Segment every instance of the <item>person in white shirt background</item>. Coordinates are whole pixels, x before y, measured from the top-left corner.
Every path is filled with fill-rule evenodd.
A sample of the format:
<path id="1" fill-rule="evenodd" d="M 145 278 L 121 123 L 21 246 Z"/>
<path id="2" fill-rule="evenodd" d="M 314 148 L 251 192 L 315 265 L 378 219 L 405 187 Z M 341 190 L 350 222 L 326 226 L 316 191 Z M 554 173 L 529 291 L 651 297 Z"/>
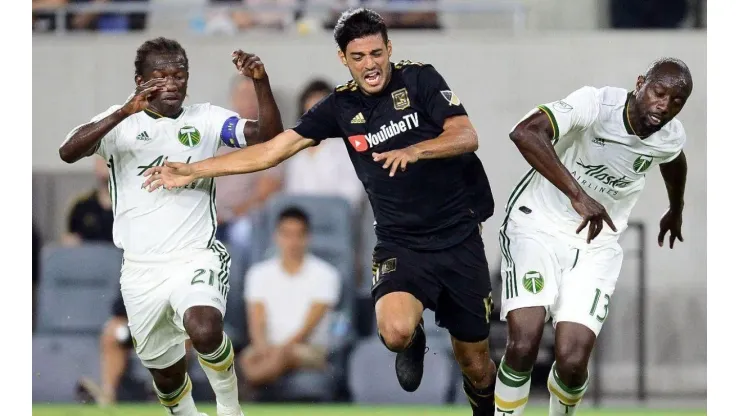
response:
<path id="1" fill-rule="evenodd" d="M 307 251 L 310 235 L 310 223 L 307 214 L 299 208 L 289 207 L 280 213 L 274 237 L 279 252 L 276 256 L 254 265 L 246 274 L 245 291 L 250 345 L 240 354 L 239 363 L 248 384 L 253 387 L 268 385 L 290 371 L 301 369 L 320 369 L 326 366 L 326 353 L 330 338 L 331 313 L 339 301 L 341 283 L 339 271 L 328 263 L 314 256 Z"/>
<path id="2" fill-rule="evenodd" d="M 363 186 L 357 177 L 349 157 L 342 138 L 331 138 L 323 141 L 319 144 L 295 155 L 286 162 L 283 186 L 283 191 L 287 194 L 304 194 L 341 197 L 346 199 L 357 213 L 367 199 Z M 300 114 L 304 113 L 335 89 L 326 82 L 318 79 L 309 82 L 300 95 L 298 106 Z"/>

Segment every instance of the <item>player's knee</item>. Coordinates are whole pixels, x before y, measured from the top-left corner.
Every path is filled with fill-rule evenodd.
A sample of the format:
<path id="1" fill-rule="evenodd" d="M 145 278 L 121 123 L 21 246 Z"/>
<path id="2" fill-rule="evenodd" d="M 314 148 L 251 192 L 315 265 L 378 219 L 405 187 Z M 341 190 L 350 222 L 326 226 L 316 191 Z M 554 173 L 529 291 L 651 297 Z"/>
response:
<path id="1" fill-rule="evenodd" d="M 184 326 L 189 336 L 196 351 L 202 354 L 210 353 L 216 350 L 220 346 L 223 339 L 223 323 L 220 311 L 215 308 L 206 306 L 190 307 L 185 313 L 184 318 Z"/>
<path id="2" fill-rule="evenodd" d="M 390 319 L 378 323 L 379 331 L 383 341 L 387 348 L 395 352 L 399 352 L 405 349 L 410 342 L 417 326 L 414 325 L 399 319 Z"/>
<path id="3" fill-rule="evenodd" d="M 582 375 L 586 374 L 591 351 L 591 347 L 588 344 L 577 339 L 570 339 L 556 345 L 555 352 L 557 369 L 559 377 L 566 383 L 570 380 L 575 378 L 580 379 Z"/>
<path id="4" fill-rule="evenodd" d="M 537 332 L 537 329 L 530 330 L 510 331 L 509 338 L 507 341 L 505 356 L 505 360 L 508 366 L 518 371 L 526 371 L 532 368 L 537 358 L 541 336 L 541 332 Z"/>

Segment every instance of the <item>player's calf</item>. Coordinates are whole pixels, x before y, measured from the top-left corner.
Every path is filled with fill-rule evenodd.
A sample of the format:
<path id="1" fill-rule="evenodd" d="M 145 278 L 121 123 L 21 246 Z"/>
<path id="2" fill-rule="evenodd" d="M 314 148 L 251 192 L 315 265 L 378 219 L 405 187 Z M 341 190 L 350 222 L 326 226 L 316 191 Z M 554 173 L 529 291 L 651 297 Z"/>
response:
<path id="1" fill-rule="evenodd" d="M 216 308 L 209 306 L 194 306 L 185 311 L 183 323 L 197 353 L 199 362 L 204 370 L 216 395 L 217 403 L 217 412 L 219 416 L 238 416 L 242 414 L 238 400 L 238 387 L 234 363 L 235 356 L 233 346 L 230 339 L 223 330 L 223 322 L 221 312 Z"/>
<path id="2" fill-rule="evenodd" d="M 497 384 L 495 390 L 495 401 L 498 415 L 512 415 L 517 416 L 523 414 L 529 396 L 531 384 L 531 373 L 536 360 L 543 331 L 546 314 L 544 307 L 527 307 L 510 311 L 507 315 L 507 325 L 508 333 L 506 351 L 497 373 Z"/>
<path id="3" fill-rule="evenodd" d="M 573 415 L 588 387 L 588 364 L 596 339 L 595 333 L 586 326 L 572 322 L 558 322 L 556 329 L 555 361 L 548 378 L 548 389 L 551 393 L 550 404 L 550 416 Z"/>
<path id="4" fill-rule="evenodd" d="M 488 339 L 477 342 L 462 342 L 453 337 L 452 342 L 454 354 L 463 374 L 463 389 L 472 407 L 474 416 L 494 416 L 494 394 L 496 367 L 490 357 Z"/>
<path id="5" fill-rule="evenodd" d="M 424 355 L 426 351 L 426 337 L 421 317 L 424 309 L 422 303 L 410 293 L 404 292 L 392 292 L 381 297 L 376 304 L 376 316 L 378 324 L 378 334 L 381 340 L 388 349 L 397 353 L 395 364 L 396 373 L 399 383 L 404 390 L 411 392 L 415 391 L 420 385 L 423 375 L 423 369 Z"/>
<path id="6" fill-rule="evenodd" d="M 174 415 L 189 416 L 197 416 L 199 415 L 191 394 L 192 388 L 192 383 L 187 373 L 187 367 L 186 360 L 184 357 L 172 366 L 164 369 L 150 369 L 153 379 L 155 392 L 161 404 L 168 409 L 169 413 Z"/>

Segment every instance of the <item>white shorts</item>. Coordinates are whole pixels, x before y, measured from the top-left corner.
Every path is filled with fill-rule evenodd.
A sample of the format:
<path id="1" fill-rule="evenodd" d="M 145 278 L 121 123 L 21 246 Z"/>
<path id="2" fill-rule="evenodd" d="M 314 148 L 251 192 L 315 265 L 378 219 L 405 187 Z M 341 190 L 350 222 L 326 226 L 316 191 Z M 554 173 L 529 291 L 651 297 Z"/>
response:
<path id="1" fill-rule="evenodd" d="M 204 250 L 188 253 L 178 258 L 146 260 L 124 256 L 121 278 L 121 290 L 128 317 L 130 329 L 136 353 L 147 368 L 160 369 L 170 367 L 185 356 L 185 341 L 189 338 L 183 326 L 183 319 L 186 309 L 195 306 L 211 306 L 217 309 L 224 315 L 229 287 L 229 271 L 231 260 L 224 246 L 218 240 L 210 250 Z"/>
<path id="2" fill-rule="evenodd" d="M 547 311 L 546 320 L 552 317 L 553 325 L 563 321 L 581 323 L 598 335 L 608 314 L 610 301 L 621 269 L 623 254 L 621 246 L 616 242 L 607 245 L 584 249 L 580 249 L 564 243 L 556 237 L 530 226 L 525 226 L 509 220 L 499 234 L 502 256 L 501 275 L 502 279 L 501 320 L 505 320 L 510 311 L 524 307 L 543 306 Z"/>

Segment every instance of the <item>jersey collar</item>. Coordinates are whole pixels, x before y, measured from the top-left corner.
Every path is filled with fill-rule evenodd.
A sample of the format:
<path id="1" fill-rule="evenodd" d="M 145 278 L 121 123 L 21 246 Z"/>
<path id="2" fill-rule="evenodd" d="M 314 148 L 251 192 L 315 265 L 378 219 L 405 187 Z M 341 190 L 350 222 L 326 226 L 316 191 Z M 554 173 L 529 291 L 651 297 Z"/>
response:
<path id="1" fill-rule="evenodd" d="M 628 134 L 632 135 L 636 135 L 632 127 L 629 119 L 628 112 L 629 100 L 633 93 L 631 90 L 627 95 L 627 97 L 624 105 L 623 114 L 623 120 L 624 126 Z"/>
<path id="2" fill-rule="evenodd" d="M 144 113 L 146 114 L 153 119 L 169 118 L 174 120 L 180 117 L 184 111 L 184 108 L 181 108 L 179 112 L 172 116 L 171 117 L 165 116 L 147 108 L 148 109 L 144 109 Z"/>

